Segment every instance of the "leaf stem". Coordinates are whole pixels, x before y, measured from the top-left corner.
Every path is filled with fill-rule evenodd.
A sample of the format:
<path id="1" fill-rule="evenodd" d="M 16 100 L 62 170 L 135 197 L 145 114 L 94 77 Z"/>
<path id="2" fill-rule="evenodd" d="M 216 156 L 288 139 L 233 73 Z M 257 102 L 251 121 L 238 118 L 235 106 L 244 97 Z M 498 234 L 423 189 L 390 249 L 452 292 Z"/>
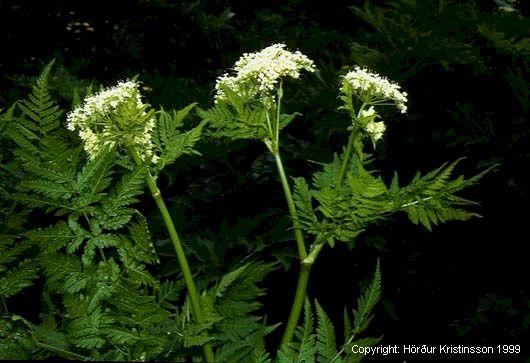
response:
<path id="1" fill-rule="evenodd" d="M 353 145 L 355 140 L 355 131 L 352 131 L 350 135 L 346 150 L 344 154 L 341 167 L 338 178 L 338 185 L 342 184 L 342 182 L 344 179 L 348 164 L 349 164 L 349 159 L 353 149 Z"/>
<path id="2" fill-rule="evenodd" d="M 85 361 L 91 360 L 90 359 L 90 357 L 85 356 L 69 351 L 53 346 L 37 341 L 34 341 L 35 345 L 36 345 L 44 349 L 50 350 L 56 352 L 61 353 L 68 356 Z"/>
<path id="3" fill-rule="evenodd" d="M 279 149 L 279 131 L 280 127 L 281 107 L 281 103 L 283 96 L 283 82 L 280 78 L 279 86 L 277 92 L 277 109 L 275 135 L 275 142 L 277 146 L 278 151 Z"/>
<path id="4" fill-rule="evenodd" d="M 104 262 L 106 263 L 107 261 L 105 254 L 102 248 L 98 248 L 100 254 Z"/>
<path id="5" fill-rule="evenodd" d="M 341 185 L 345 177 L 347 168 L 349 164 L 350 158 L 353 151 L 355 140 L 357 138 L 358 134 L 354 124 L 354 128 L 350 134 L 346 150 L 345 150 L 341 167 L 339 174 L 338 181 L 337 185 Z M 363 103 L 360 108 L 357 114 L 357 118 L 359 118 L 367 103 Z"/>
<path id="6" fill-rule="evenodd" d="M 161 192 L 156 183 L 155 179 L 152 175 L 149 170 L 146 170 L 146 182 L 153 198 L 162 216 L 174 247 L 184 278 L 190 298 L 194 314 L 196 319 L 199 324 L 203 324 L 205 321 L 200 304 L 199 297 L 187 259 L 179 237 L 166 205 L 162 197 Z M 203 347 L 204 352 L 207 362 L 214 362 L 214 354 L 211 345 L 207 343 Z M 134 147 L 129 147 L 130 154 L 137 165 L 142 166 L 143 163 Z"/>
<path id="7" fill-rule="evenodd" d="M 309 254 L 307 256 L 303 261 L 303 263 L 311 265 L 315 262 L 318 255 L 325 244 L 325 241 L 321 242 L 318 242 L 318 239 L 312 247 Z"/>

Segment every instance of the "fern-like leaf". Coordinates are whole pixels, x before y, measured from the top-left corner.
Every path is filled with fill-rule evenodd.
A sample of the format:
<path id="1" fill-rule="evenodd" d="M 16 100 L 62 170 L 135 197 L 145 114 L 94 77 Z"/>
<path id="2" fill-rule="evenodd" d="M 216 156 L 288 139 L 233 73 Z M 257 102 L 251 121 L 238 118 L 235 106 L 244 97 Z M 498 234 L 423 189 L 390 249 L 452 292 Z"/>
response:
<path id="1" fill-rule="evenodd" d="M 304 304 L 304 321 L 303 330 L 299 329 L 298 333 L 300 342 L 300 346 L 297 359 L 297 362 L 304 363 L 315 363 L 315 357 L 318 348 L 316 342 L 316 336 L 313 330 L 314 323 L 311 305 L 307 298 Z"/>
<path id="2" fill-rule="evenodd" d="M 381 278 L 380 263 L 378 259 L 376 266 L 374 277 L 371 283 L 358 300 L 358 305 L 356 310 L 354 310 L 354 323 L 353 334 L 357 335 L 364 331 L 370 322 L 371 320 L 371 313 L 374 307 L 380 299 L 382 287 L 381 284 Z"/>
<path id="3" fill-rule="evenodd" d="M 413 223 L 422 225 L 430 231 L 433 225 L 452 220 L 466 220 L 470 218 L 481 216 L 478 214 L 467 210 L 462 207 L 477 204 L 469 200 L 463 198 L 456 195 L 459 191 L 477 183 L 482 176 L 491 170 L 494 166 L 489 168 L 473 177 L 466 179 L 462 176 L 452 179 L 451 176 L 456 166 L 461 159 L 459 159 L 449 165 L 445 164 L 422 177 L 418 172 L 409 185 L 399 189 L 393 188 L 392 195 L 394 206 L 394 210 L 402 210 L 406 212 Z"/>
<path id="4" fill-rule="evenodd" d="M 8 271 L 0 280 L 0 297 L 5 298 L 15 295 L 25 288 L 32 285 L 32 280 L 37 279 L 37 269 L 33 261 L 29 260 L 24 260 L 16 267 Z"/>
<path id="5" fill-rule="evenodd" d="M 18 105 L 23 112 L 27 116 L 35 123 L 36 128 L 45 134 L 52 131 L 60 125 L 60 117 L 62 112 L 59 107 L 55 105 L 48 90 L 49 75 L 54 62 L 54 60 L 46 65 L 42 73 L 38 78 L 36 83 L 33 87 L 32 91 L 26 100 L 22 101 Z"/>
<path id="6" fill-rule="evenodd" d="M 200 138 L 204 124 L 202 123 L 196 127 L 186 132 L 181 132 L 180 129 L 183 125 L 184 118 L 187 117 L 191 110 L 196 106 L 195 102 L 178 111 L 174 111 L 171 113 L 162 110 L 158 112 L 158 121 L 153 136 L 153 141 L 155 146 L 159 152 L 159 158 L 157 162 L 157 168 L 160 170 L 174 162 L 179 157 L 186 154 L 198 154 L 194 147 Z"/>
<path id="7" fill-rule="evenodd" d="M 329 318 L 319 303 L 315 300 L 316 313 L 317 317 L 316 342 L 317 362 L 322 363 L 328 363 L 333 359 L 337 352 L 336 347 L 334 327 Z"/>

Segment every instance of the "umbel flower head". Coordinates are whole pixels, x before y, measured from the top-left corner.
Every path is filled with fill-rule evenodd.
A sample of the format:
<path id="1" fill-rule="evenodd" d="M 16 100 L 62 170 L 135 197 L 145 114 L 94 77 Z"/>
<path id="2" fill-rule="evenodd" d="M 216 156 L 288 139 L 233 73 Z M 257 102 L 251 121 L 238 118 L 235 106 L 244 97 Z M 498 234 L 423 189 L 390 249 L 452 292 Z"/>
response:
<path id="1" fill-rule="evenodd" d="M 353 122 L 352 128 L 356 128 L 362 130 L 365 135 L 371 138 L 374 145 L 383 135 L 386 127 L 383 121 L 374 121 L 380 117 L 375 107 L 389 105 L 394 105 L 404 114 L 407 109 L 407 93 L 402 91 L 400 86 L 390 81 L 376 73 L 360 67 L 356 66 L 353 71 L 348 72 L 343 78 L 340 90 L 342 94 L 341 98 L 345 103 L 344 109 L 349 109 Z M 361 102 L 362 106 L 357 114 L 355 113 L 353 100 L 354 98 Z"/>
<path id="2" fill-rule="evenodd" d="M 384 122 L 380 121 L 378 122 L 374 120 L 380 117 L 373 106 L 371 106 L 367 109 L 361 109 L 355 121 L 355 125 L 363 129 L 366 134 L 370 137 L 374 145 L 380 139 L 381 139 L 386 129 Z"/>
<path id="3" fill-rule="evenodd" d="M 367 104 L 380 104 L 393 103 L 404 114 L 407 110 L 407 93 L 400 91 L 401 87 L 374 72 L 371 72 L 356 65 L 353 71 L 348 72 L 344 77 L 342 83 L 341 91 L 346 94 L 351 93 Z"/>
<path id="4" fill-rule="evenodd" d="M 361 126 L 371 139 L 374 145 L 383 135 L 386 128 L 385 124 L 381 121 L 377 122 L 375 120 L 380 117 L 375 110 L 373 106 L 371 106 L 367 109 L 360 109 L 359 115 L 357 119 L 357 123 Z"/>
<path id="5" fill-rule="evenodd" d="M 370 136 L 374 144 L 380 139 L 381 139 L 386 129 L 385 123 L 381 121 L 377 122 L 373 121 L 366 125 L 366 131 Z"/>
<path id="6" fill-rule="evenodd" d="M 101 91 L 84 99 L 82 105 L 76 108 L 67 115 L 67 128 L 72 131 L 77 130 L 87 152 L 91 159 L 95 158 L 103 149 L 118 146 L 134 146 L 144 160 L 156 161 L 156 157 L 153 153 L 153 145 L 151 141 L 151 132 L 156 124 L 152 112 L 147 111 L 148 106 L 142 102 L 138 83 L 134 81 L 122 81 L 115 86 Z"/>
<path id="7" fill-rule="evenodd" d="M 315 67 L 313 62 L 299 51 L 293 52 L 285 49 L 285 44 L 274 44 L 258 52 L 252 53 L 246 53 L 235 63 L 232 74 L 227 73 L 217 79 L 215 101 L 226 100 L 225 88 L 228 88 L 243 97 L 249 99 L 257 97 L 267 105 L 272 101 L 272 94 L 280 79 L 284 77 L 299 78 L 302 70 L 310 72 L 315 72 Z"/>

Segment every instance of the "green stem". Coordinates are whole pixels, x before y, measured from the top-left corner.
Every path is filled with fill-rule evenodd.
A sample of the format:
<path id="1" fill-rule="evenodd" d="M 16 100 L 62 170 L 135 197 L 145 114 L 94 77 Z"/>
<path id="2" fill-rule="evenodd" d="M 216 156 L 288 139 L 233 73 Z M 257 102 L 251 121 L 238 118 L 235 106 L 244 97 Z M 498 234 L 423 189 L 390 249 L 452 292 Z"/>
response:
<path id="1" fill-rule="evenodd" d="M 342 182 L 344 179 L 349 162 L 350 156 L 352 153 L 354 141 L 355 141 L 356 133 L 355 131 L 352 131 L 350 135 L 346 150 L 344 154 L 342 163 L 338 179 L 338 185 L 342 184 Z"/>
<path id="2" fill-rule="evenodd" d="M 308 264 L 313 264 L 318 256 L 321 250 L 325 244 L 324 242 L 320 242 L 316 240 L 310 251 L 310 252 L 307 257 L 303 260 L 303 263 Z"/>
<path id="3" fill-rule="evenodd" d="M 276 151 L 274 154 L 277 167 L 278 171 L 281 181 L 290 216 L 293 222 L 294 232 L 295 237 L 297 244 L 298 252 L 300 261 L 303 261 L 307 255 L 305 244 L 301 228 L 299 224 L 296 209 L 287 178 L 280 155 L 279 151 Z"/>
<path id="4" fill-rule="evenodd" d="M 283 82 L 280 78 L 279 86 L 277 92 L 277 109 L 275 135 L 275 143 L 277 147 L 277 150 L 279 150 L 279 130 L 280 126 L 281 108 L 281 104 L 283 96 Z"/>
<path id="5" fill-rule="evenodd" d="M 317 239 L 306 258 L 301 261 L 300 269 L 295 297 L 287 324 L 282 339 L 281 344 L 286 344 L 292 341 L 298 321 L 300 317 L 305 298 L 311 268 L 324 245 Z"/>
<path id="6" fill-rule="evenodd" d="M 296 209 L 287 178 L 280 155 L 278 150 L 274 155 L 289 211 L 293 224 L 295 237 L 297 244 L 300 263 L 300 270 L 294 299 L 287 323 L 282 339 L 282 344 L 289 343 L 292 339 L 302 310 L 306 293 L 311 268 L 311 264 L 304 264 L 303 261 L 307 258 L 307 253 L 303 236 L 298 220 Z"/>
<path id="7" fill-rule="evenodd" d="M 107 262 L 106 256 L 102 248 L 98 248 L 100 254 L 102 258 L 105 263 Z"/>
<path id="8" fill-rule="evenodd" d="M 296 218 L 296 210 L 282 164 L 279 152 L 275 152 L 275 156 L 283 187 L 289 209 L 295 229 L 295 236 L 297 239 L 300 261 L 300 271 L 294 300 L 285 330 L 280 344 L 286 344 L 292 341 L 303 306 L 310 274 L 311 268 L 323 247 L 325 243 L 320 243 L 316 241 L 308 256 L 306 251 L 302 233 Z M 355 140 L 358 134 L 354 129 L 350 135 L 348 143 L 343 159 L 338 179 L 339 186 L 343 182 L 353 149 Z M 359 117 L 366 104 L 364 102 L 359 110 L 357 117 Z"/>
<path id="9" fill-rule="evenodd" d="M 348 167 L 351 155 L 353 151 L 355 139 L 359 136 L 354 124 L 354 128 L 350 134 L 346 150 L 344 154 L 342 163 L 338 179 L 338 185 L 341 185 L 343 181 L 346 174 L 346 171 Z M 357 114 L 357 119 L 359 118 L 367 103 L 363 103 L 360 108 Z M 358 156 L 362 158 L 362 155 Z"/>
<path id="10" fill-rule="evenodd" d="M 90 360 L 90 357 L 85 356 L 72 352 L 53 346 L 41 342 L 35 341 L 34 340 L 35 345 L 36 345 L 44 349 L 64 354 L 65 355 L 70 356 L 70 358 L 86 361 Z"/>
<path id="11" fill-rule="evenodd" d="M 175 250 L 184 278 L 190 298 L 193 311 L 196 319 L 199 324 L 203 324 L 205 322 L 200 304 L 199 297 L 186 256 L 179 237 L 163 198 L 154 178 L 147 169 L 146 180 L 147 184 L 152 196 L 156 203 L 165 223 Z M 207 362 L 214 362 L 214 354 L 210 344 L 205 344 L 203 347 L 204 352 Z M 144 164 L 134 148 L 130 147 L 130 152 L 136 164 L 140 166 Z"/>
<path id="12" fill-rule="evenodd" d="M 277 167 L 280 177 L 290 215 L 293 222 L 294 232 L 297 245 L 300 264 L 300 269 L 297 286 L 293 303 L 282 339 L 282 344 L 290 342 L 293 336 L 302 310 L 306 293 L 311 268 L 311 264 L 304 264 L 303 262 L 307 256 L 307 252 L 301 228 L 299 223 L 295 205 L 287 178 L 280 155 L 279 148 L 279 134 L 281 111 L 281 101 L 284 94 L 281 81 L 277 93 L 277 101 L 275 134 L 271 136 L 274 147 L 274 154 Z"/>
<path id="13" fill-rule="evenodd" d="M 301 263 L 297 286 L 295 296 L 289 317 L 287 323 L 285 330 L 282 337 L 281 344 L 286 344 L 291 342 L 294 335 L 295 331 L 303 306 L 304 302 L 309 278 L 312 264 Z"/>

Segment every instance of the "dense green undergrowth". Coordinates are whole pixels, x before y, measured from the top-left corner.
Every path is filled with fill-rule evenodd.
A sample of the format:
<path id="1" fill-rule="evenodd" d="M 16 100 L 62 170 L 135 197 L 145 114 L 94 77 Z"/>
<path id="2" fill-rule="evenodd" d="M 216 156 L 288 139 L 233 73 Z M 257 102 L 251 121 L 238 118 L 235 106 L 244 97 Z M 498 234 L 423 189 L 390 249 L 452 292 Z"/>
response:
<path id="1" fill-rule="evenodd" d="M 271 105 L 226 89 L 226 102 L 210 103 L 212 81 L 220 72 L 206 67 L 187 79 L 141 71 L 141 90 L 154 105 L 165 104 L 166 108 L 146 106 L 147 118 L 131 109 L 127 116 L 144 125 L 153 116 L 150 153 L 138 162 L 117 137 L 109 148 L 91 157 L 85 150 L 84 139 L 67 129 L 67 115 L 108 81 L 72 77 L 79 65 L 46 67 L 40 78 L 13 75 L 13 92 L 0 99 L 24 98 L 15 104 L 5 104 L 0 116 L 0 298 L 0 357 L 6 359 L 154 360 L 201 361 L 210 345 L 216 361 L 281 362 L 352 362 L 362 359 L 349 351 L 352 344 L 374 345 L 381 341 L 386 329 L 377 319 L 394 313 L 396 296 L 385 298 L 382 289 L 393 240 L 381 231 L 394 220 L 409 220 L 429 230 L 441 222 L 474 218 L 480 210 L 460 191 L 478 182 L 483 173 L 471 178 L 452 177 L 463 154 L 482 169 L 503 163 L 502 185 L 524 200 L 526 177 L 517 166 L 526 163 L 528 38 L 524 31 L 528 20 L 515 8 L 483 8 L 471 1 L 394 1 L 383 4 L 371 1 L 348 8 L 360 24 L 337 31 L 326 25 L 294 23 L 267 10 L 256 10 L 256 22 L 247 23 L 229 9 L 214 17 L 200 1 L 194 8 L 202 33 L 212 40 L 209 58 L 219 69 L 235 61 L 242 49 L 255 50 L 278 38 L 316 59 L 316 76 L 304 75 L 301 80 L 285 80 L 281 94 L 276 83 Z M 409 115 L 398 116 L 390 110 L 377 110 L 377 118 L 360 119 L 361 100 L 339 93 L 340 77 L 357 64 L 371 68 L 411 89 Z M 318 277 L 311 267 L 323 262 L 326 249 L 345 243 L 349 261 L 375 266 L 377 260 L 358 253 L 361 244 L 369 244 L 380 258 L 375 274 L 365 271 L 351 280 L 366 278 L 360 289 L 335 288 L 337 296 L 350 296 L 344 319 L 335 320 L 344 305 L 318 303 L 335 299 L 309 287 Z M 527 300 L 522 293 L 520 310 L 511 307 L 511 300 L 487 293 L 473 318 L 455 323 L 458 335 L 480 336 L 486 320 L 504 323 L 506 316 L 524 319 Z M 293 306 L 290 316 L 264 304 L 278 300 L 267 278 L 300 272 L 300 278 L 278 305 Z M 168 230 L 166 216 L 175 226 L 192 274 L 186 277 Z M 432 166 L 432 152 L 437 159 L 456 160 L 430 172 L 413 174 L 416 169 Z M 382 142 L 373 125 L 384 120 L 388 142 Z M 258 195 L 251 206 L 233 201 L 240 191 L 244 197 Z M 410 267 L 412 254 L 400 261 L 415 277 L 417 266 Z M 371 330 L 372 311 L 382 297 L 383 304 Z M 516 323 L 508 333 L 516 337 L 527 325 Z M 297 1 L 282 5 L 279 12 L 292 13 Z M 168 213 L 158 210 L 157 188 Z M 185 102 L 194 103 L 175 112 L 170 108 Z M 285 209 L 280 198 L 282 186 L 288 202 Z M 474 236 L 476 225 L 471 222 L 466 233 Z M 478 198 L 493 198 L 496 188 Z M 312 19 L 312 13 L 302 11 L 304 19 Z M 198 293 L 190 293 L 190 278 Z M 21 90 L 31 82 L 33 91 Z M 121 78 L 135 73 L 128 69 Z M 393 169 L 403 170 L 401 178 Z"/>
<path id="2" fill-rule="evenodd" d="M 476 214 L 460 208 L 472 203 L 454 194 L 477 181 L 481 177 L 449 179 L 456 163 L 444 166 L 422 177 L 419 173 L 408 186 L 400 187 L 396 174 L 389 187 L 365 167 L 372 161 L 363 152 L 363 132 L 370 132 L 368 124 L 375 116 L 373 109 L 364 116 L 362 108 L 381 97 L 369 89 L 375 96 L 359 95 L 364 102 L 359 113 L 355 113 L 355 96 L 349 88 L 344 93 L 345 107 L 353 121 L 348 148 L 314 176 L 311 185 L 302 178 L 295 179 L 294 200 L 279 156 L 280 144 L 279 131 L 297 116 L 280 114 L 281 84 L 276 99 L 248 103 L 232 89 L 223 88 L 227 98 L 208 111 L 199 111 L 205 122 L 183 132 L 184 120 L 193 108 L 193 104 L 179 111 L 151 110 L 139 100 L 133 83 L 123 83 L 118 88 L 100 92 L 69 114 L 67 130 L 62 109 L 53 102 L 48 90 L 49 64 L 38 79 L 29 96 L 2 113 L 2 138 L 10 146 L 2 161 L 4 184 L 0 291 L 3 304 L 1 353 L 3 358 L 42 358 L 60 356 L 70 359 L 113 360 L 177 360 L 199 355 L 198 347 L 204 347 L 207 361 L 269 361 L 274 357 L 280 362 L 305 361 L 354 361 L 361 359 L 346 348 L 353 343 L 376 344 L 380 339 L 358 337 L 370 323 L 372 309 L 381 296 L 381 271 L 378 263 L 373 282 L 361 296 L 351 322 L 345 313 L 344 343 L 337 345 L 333 325 L 320 305 L 315 301 L 317 324 L 313 326 L 313 308 L 299 285 L 285 335 L 277 355 L 267 352 L 263 338 L 281 324 L 268 325 L 265 318 L 256 314 L 260 306 L 259 297 L 266 292 L 256 285 L 277 265 L 252 258 L 201 291 L 198 296 L 179 240 L 156 182 L 157 174 L 183 154 L 198 154 L 193 148 L 205 126 L 222 136 L 262 139 L 276 158 L 301 253 L 301 271 L 313 264 L 324 245 L 351 241 L 370 224 L 395 211 L 405 210 L 413 222 L 431 228 L 432 224 L 457 219 L 464 220 Z M 183 273 L 183 278 L 163 279 L 158 268 L 160 264 L 139 199 L 147 185 L 167 224 Z M 31 286 L 40 290 L 41 304 L 33 306 L 39 313 L 36 321 L 11 312 L 10 299 Z M 305 299 L 303 326 L 296 328 L 302 303 Z M 306 246 L 302 232 L 314 237 L 314 242 Z M 269 110 L 278 111 L 271 127 Z M 70 131 L 79 128 L 82 142 Z M 233 131 L 226 133 L 221 130 L 231 127 Z"/>

